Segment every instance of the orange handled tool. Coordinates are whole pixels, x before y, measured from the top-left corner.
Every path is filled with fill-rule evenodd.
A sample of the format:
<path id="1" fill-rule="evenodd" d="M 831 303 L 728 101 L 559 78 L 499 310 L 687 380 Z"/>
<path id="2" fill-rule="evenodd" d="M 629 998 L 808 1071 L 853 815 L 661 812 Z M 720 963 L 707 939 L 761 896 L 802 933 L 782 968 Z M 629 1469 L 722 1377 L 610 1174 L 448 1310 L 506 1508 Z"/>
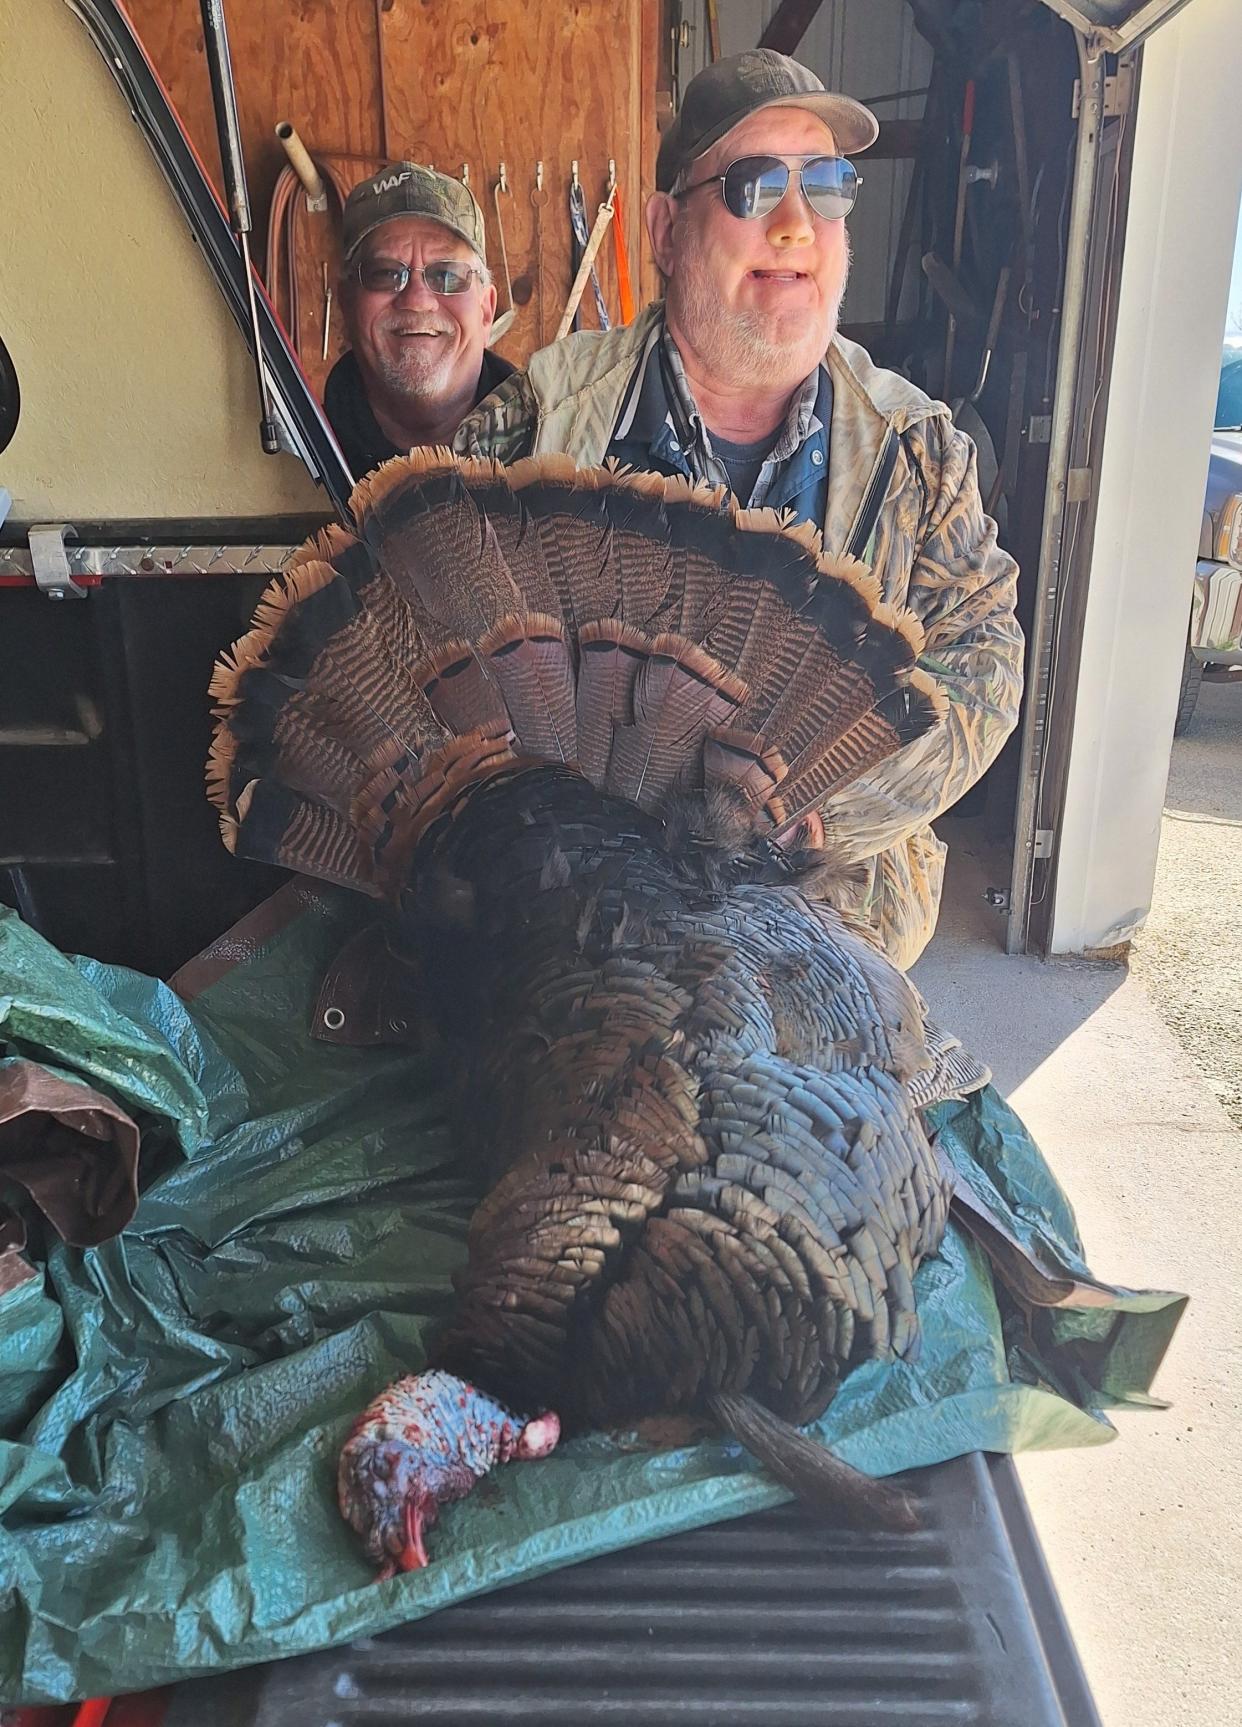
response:
<path id="1" fill-rule="evenodd" d="M 614 212 L 613 225 L 614 247 L 620 318 L 620 324 L 627 325 L 634 318 L 635 308 L 624 227 L 622 200 L 619 185 L 614 184 L 610 194 Z"/>

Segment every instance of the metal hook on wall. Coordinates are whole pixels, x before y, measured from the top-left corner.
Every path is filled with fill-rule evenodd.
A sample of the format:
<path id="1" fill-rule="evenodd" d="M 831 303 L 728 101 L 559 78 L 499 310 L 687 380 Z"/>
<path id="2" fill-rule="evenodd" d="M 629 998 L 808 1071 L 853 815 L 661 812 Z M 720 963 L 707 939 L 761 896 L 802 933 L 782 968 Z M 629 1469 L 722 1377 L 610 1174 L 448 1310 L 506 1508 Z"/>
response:
<path id="1" fill-rule="evenodd" d="M 610 156 L 608 159 L 608 171 L 607 190 L 609 198 L 613 196 L 617 182 L 616 165 L 615 158 Z"/>
<path id="2" fill-rule="evenodd" d="M 538 160 L 536 164 L 535 185 L 537 192 L 542 192 L 543 188 L 544 172 L 544 165 L 542 160 Z"/>
<path id="3" fill-rule="evenodd" d="M 501 194 L 509 194 L 506 164 L 504 160 L 500 160 L 498 167 L 498 188 Z"/>
<path id="4" fill-rule="evenodd" d="M 571 160 L 571 189 L 576 192 L 579 188 L 579 164 L 577 159 Z"/>
<path id="5" fill-rule="evenodd" d="M 470 171 L 468 163 L 463 163 L 461 169 L 460 178 L 463 185 L 469 187 L 470 181 Z"/>

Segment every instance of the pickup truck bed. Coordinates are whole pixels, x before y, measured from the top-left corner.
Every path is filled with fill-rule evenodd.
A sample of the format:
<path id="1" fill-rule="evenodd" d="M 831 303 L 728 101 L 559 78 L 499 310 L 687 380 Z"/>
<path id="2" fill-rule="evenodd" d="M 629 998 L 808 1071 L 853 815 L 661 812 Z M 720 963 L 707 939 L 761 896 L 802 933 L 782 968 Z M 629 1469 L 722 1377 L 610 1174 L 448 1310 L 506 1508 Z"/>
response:
<path id="1" fill-rule="evenodd" d="M 727 1727 L 750 1722 L 775 1727 L 1099 1727 L 1010 1459 L 976 1453 L 907 1478 L 924 1502 L 925 1527 L 914 1534 L 865 1533 L 825 1527 L 792 1505 L 624 1550 L 463 1604 L 352 1646 L 182 1685 L 174 1695 L 164 1727 L 396 1727 L 407 1721 L 446 1727 L 500 1727 L 529 1722 L 556 1727 L 599 1721 L 634 1727 Z"/>

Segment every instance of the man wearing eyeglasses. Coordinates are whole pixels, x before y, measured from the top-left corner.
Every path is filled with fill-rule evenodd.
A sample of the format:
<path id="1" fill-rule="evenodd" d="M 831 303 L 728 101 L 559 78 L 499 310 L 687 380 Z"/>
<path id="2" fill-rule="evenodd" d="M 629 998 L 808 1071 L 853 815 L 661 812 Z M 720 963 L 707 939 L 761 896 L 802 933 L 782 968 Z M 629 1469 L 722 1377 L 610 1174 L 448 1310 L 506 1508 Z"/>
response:
<path id="1" fill-rule="evenodd" d="M 339 295 L 350 347 L 332 369 L 325 387 L 325 410 L 355 478 L 418 444 L 449 444 L 465 413 L 512 373 L 513 366 L 486 348 L 497 299 L 485 259 L 484 221 L 477 202 L 463 182 L 410 162 L 397 162 L 353 189 L 345 204 L 342 228 L 344 263 Z"/>
<path id="2" fill-rule="evenodd" d="M 586 466 L 612 457 L 638 468 L 726 485 L 743 504 L 776 508 L 821 530 L 828 553 L 849 553 L 869 563 L 889 601 L 917 612 L 927 633 L 921 663 L 940 683 L 950 703 L 944 723 L 825 804 L 824 818 L 842 860 L 861 864 L 856 908 L 898 965 L 909 967 L 930 938 L 938 914 L 945 849 L 929 825 L 980 777 L 1017 723 L 1023 640 L 1014 615 L 1016 568 L 982 511 L 972 443 L 952 425 L 949 411 L 836 332 L 850 261 L 845 221 L 860 183 L 850 156 L 874 142 L 879 126 L 865 106 L 826 89 L 809 69 L 770 50 L 754 50 L 708 66 L 688 84 L 679 114 L 661 142 L 646 227 L 667 293 L 629 326 L 606 334 L 582 332 L 542 350 L 462 423 L 454 448 L 501 459 L 561 451 Z"/>

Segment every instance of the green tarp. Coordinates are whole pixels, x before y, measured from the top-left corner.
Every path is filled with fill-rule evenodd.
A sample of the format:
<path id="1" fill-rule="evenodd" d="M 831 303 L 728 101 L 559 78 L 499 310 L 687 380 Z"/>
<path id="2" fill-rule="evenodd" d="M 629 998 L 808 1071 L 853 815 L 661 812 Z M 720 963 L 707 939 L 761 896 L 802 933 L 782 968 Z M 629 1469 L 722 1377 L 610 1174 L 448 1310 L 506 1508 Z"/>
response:
<path id="1" fill-rule="evenodd" d="M 0 1058 L 30 1058 L 114 1097 L 143 1127 L 142 1201 L 128 1230 L 96 1249 L 68 1248 L 32 1223 L 29 1253 L 39 1274 L 0 1295 L 0 1701 L 53 1701 L 133 1689 L 337 1643 L 432 1611 L 460 1598 L 658 1535 L 769 1506 L 787 1497 L 724 1441 L 657 1453 L 613 1436 L 574 1441 L 543 1462 L 505 1468 L 441 1520 L 429 1569 L 378 1585 L 334 1506 L 335 1458 L 350 1421 L 389 1379 L 420 1366 L 429 1337 L 447 1309 L 474 1191 L 445 1127 L 434 1066 L 402 1050 L 344 1050 L 313 1042 L 306 1031 L 318 975 L 367 907 L 325 889 L 186 1006 L 166 985 L 129 971 L 62 957 L 10 914 L 0 912 Z M 940 1255 L 917 1275 L 925 1342 L 918 1367 L 870 1363 L 852 1373 L 819 1429 L 847 1461 L 876 1474 L 936 1462 L 964 1452 L 1101 1443 L 1111 1437 L 1110 1409 L 1142 1402 L 1184 1303 L 1180 1296 L 1110 1291 L 1106 1305 L 1030 1313 L 994 1287 L 987 1260 L 973 1241 L 952 1227 Z M 1071 1209 L 1018 1120 L 992 1090 L 938 1112 L 943 1149 L 1022 1242 L 1085 1274 Z"/>

